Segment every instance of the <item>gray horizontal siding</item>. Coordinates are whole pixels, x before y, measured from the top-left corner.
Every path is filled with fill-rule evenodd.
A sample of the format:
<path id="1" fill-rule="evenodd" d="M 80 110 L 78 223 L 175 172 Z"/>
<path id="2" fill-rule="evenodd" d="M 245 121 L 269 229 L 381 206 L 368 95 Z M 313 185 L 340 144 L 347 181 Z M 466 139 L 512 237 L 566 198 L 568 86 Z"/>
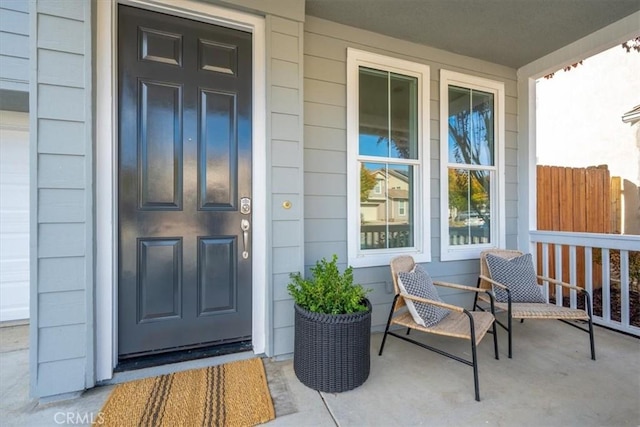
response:
<path id="1" fill-rule="evenodd" d="M 0 4 L 0 65 L 0 91 L 5 90 L 23 92 L 29 92 L 29 84 L 28 80 L 29 70 L 29 23 L 28 0 L 2 0 Z"/>
<path id="2" fill-rule="evenodd" d="M 478 260 L 439 263 L 440 237 L 440 200 L 439 69 L 447 69 L 504 82 L 506 95 L 506 163 L 508 244 L 510 235 L 515 236 L 516 201 L 517 127 L 517 91 L 515 70 L 502 66 L 395 39 L 308 16 L 305 26 L 304 106 L 305 110 L 304 130 L 305 192 L 305 265 L 307 270 L 318 259 L 336 253 L 343 262 L 347 257 L 347 205 L 346 182 L 347 167 L 346 118 L 346 50 L 350 47 L 426 64 L 431 68 L 430 95 L 430 169 L 432 262 L 426 267 L 435 279 L 474 285 L 478 275 Z M 369 295 L 374 307 L 372 324 L 374 329 L 380 330 L 385 323 L 393 296 L 390 273 L 388 266 L 355 269 L 354 280 L 373 291 Z M 444 299 L 454 303 L 470 303 L 469 297 L 443 289 Z"/>
<path id="3" fill-rule="evenodd" d="M 30 51 L 32 57 L 30 126 L 32 130 L 31 197 L 32 244 L 38 249 L 31 252 L 32 301 L 31 336 L 31 396 L 38 397 L 81 391 L 94 385 L 93 362 L 93 220 L 92 212 L 93 181 L 91 97 L 91 3 L 81 0 L 55 1 L 37 0 L 31 3 L 32 29 Z"/>
<path id="4" fill-rule="evenodd" d="M 86 217 L 84 206 L 86 196 L 84 189 L 74 189 L 64 188 L 60 189 L 48 188 L 41 188 L 38 194 L 38 205 L 40 206 L 38 220 L 40 224 L 47 223 L 81 223 L 85 221 Z"/>
<path id="5" fill-rule="evenodd" d="M 47 385 L 47 394 L 44 396 L 52 396 L 65 394 L 71 391 L 83 390 L 85 387 L 86 356 L 70 359 L 65 359 L 39 363 L 38 378 L 40 383 Z"/>
<path id="6" fill-rule="evenodd" d="M 5 32 L 0 32 L 0 55 L 4 56 L 13 57 L 25 57 L 25 52 L 28 52 L 29 46 L 29 40 L 28 36 L 17 34 Z"/>
<path id="7" fill-rule="evenodd" d="M 83 290 L 85 286 L 85 274 L 84 256 L 78 256 L 76 257 L 54 258 L 40 258 L 38 261 L 38 269 L 40 276 L 38 284 L 40 293 L 50 293 Z"/>
<path id="8" fill-rule="evenodd" d="M 267 38 L 269 57 L 267 61 L 269 84 L 268 90 L 269 94 L 270 163 L 271 215 L 271 271 L 273 284 L 270 313 L 271 317 L 271 334 L 269 355 L 277 356 L 291 353 L 293 349 L 293 303 L 286 290 L 289 274 L 303 269 L 304 261 L 303 235 L 304 231 L 303 215 L 304 189 L 303 153 L 302 142 L 303 135 L 302 72 L 303 54 L 302 56 L 303 38 L 302 23 L 274 16 L 267 16 Z M 289 204 L 289 209 L 285 208 L 285 202 Z"/>
<path id="9" fill-rule="evenodd" d="M 40 337 L 41 345 L 51 348 L 51 352 L 41 355 L 44 357 L 38 362 L 53 362 L 63 360 L 82 358 L 86 355 L 86 341 L 84 338 L 84 324 L 76 324 L 57 327 L 42 327 Z"/>
<path id="10" fill-rule="evenodd" d="M 83 139 L 85 130 L 83 122 L 78 122 L 59 120 L 52 120 L 41 118 L 38 121 L 38 131 L 39 135 L 38 152 L 42 153 L 72 155 L 85 155 L 86 146 Z"/>

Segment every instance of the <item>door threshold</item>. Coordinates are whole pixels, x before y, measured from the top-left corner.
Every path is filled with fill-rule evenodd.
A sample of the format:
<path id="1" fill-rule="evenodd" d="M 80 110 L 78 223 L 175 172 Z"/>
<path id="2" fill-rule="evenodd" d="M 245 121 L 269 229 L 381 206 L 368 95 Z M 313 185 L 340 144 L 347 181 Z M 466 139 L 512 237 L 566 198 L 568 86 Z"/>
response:
<path id="1" fill-rule="evenodd" d="M 140 369 L 200 359 L 213 357 L 242 352 L 251 351 L 252 347 L 251 339 L 244 341 L 215 345 L 204 347 L 172 351 L 124 359 L 120 360 L 114 371 L 114 373 Z"/>
<path id="2" fill-rule="evenodd" d="M 113 378 L 99 382 L 99 386 L 117 384 L 140 379 L 174 373 L 178 372 L 215 366 L 256 357 L 261 357 L 250 350 L 237 352 L 205 356 L 197 359 L 169 362 L 152 366 L 132 368 L 128 370 L 121 370 L 114 369 Z M 121 368 L 119 363 L 118 368 Z"/>

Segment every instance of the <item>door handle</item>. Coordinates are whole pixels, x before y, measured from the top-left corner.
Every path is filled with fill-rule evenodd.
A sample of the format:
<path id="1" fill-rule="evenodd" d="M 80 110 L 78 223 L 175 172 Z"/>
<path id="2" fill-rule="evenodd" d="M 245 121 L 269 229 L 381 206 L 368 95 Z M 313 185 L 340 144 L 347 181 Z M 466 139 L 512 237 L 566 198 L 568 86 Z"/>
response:
<path id="1" fill-rule="evenodd" d="M 243 232 L 243 250 L 242 255 L 243 259 L 248 259 L 249 255 L 247 248 L 249 235 L 250 223 L 247 219 L 242 219 L 241 222 L 241 229 Z"/>

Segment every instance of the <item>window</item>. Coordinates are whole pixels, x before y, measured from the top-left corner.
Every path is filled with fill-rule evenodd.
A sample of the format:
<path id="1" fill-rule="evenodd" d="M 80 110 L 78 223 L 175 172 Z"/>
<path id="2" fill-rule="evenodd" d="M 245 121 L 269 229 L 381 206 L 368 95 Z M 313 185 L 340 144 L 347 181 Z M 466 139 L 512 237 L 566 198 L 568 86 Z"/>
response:
<path id="1" fill-rule="evenodd" d="M 406 209 L 407 201 L 405 200 L 400 200 L 398 203 L 398 216 L 402 217 L 406 216 Z"/>
<path id="2" fill-rule="evenodd" d="M 376 183 L 373 190 L 374 194 L 378 195 L 382 194 L 383 180 L 384 182 L 383 178 L 376 178 Z"/>
<path id="3" fill-rule="evenodd" d="M 348 242 L 349 264 L 355 267 L 381 265 L 387 265 L 394 255 L 411 253 L 418 262 L 430 262 L 429 233 L 428 138 L 428 106 L 429 66 L 352 49 L 348 49 L 347 101 L 348 163 Z"/>
<path id="4" fill-rule="evenodd" d="M 441 260 L 451 260 L 477 258 L 481 250 L 504 245 L 504 83 L 453 72 L 442 70 L 440 76 L 441 122 L 440 134 L 441 150 Z"/>

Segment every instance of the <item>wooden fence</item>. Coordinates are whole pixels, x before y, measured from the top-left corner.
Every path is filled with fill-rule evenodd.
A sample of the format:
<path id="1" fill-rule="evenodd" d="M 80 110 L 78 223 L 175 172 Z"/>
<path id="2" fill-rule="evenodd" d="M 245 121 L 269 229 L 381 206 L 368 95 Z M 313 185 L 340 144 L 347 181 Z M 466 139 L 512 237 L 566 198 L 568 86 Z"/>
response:
<path id="1" fill-rule="evenodd" d="M 612 220 L 612 205 L 615 206 L 615 194 L 612 200 L 612 183 L 609 171 L 606 165 L 602 166 L 583 168 L 574 168 L 538 165 L 537 170 L 537 230 L 607 233 L 611 233 L 616 225 Z M 584 248 L 577 248 L 577 286 L 583 286 L 585 279 Z M 569 282 L 569 270 L 562 271 L 562 277 L 556 277 L 555 266 L 555 248 L 551 247 L 549 252 L 549 275 L 554 278 Z M 601 264 L 594 261 L 593 270 L 594 281 L 602 276 Z M 562 256 L 562 265 L 569 266 L 569 253 L 568 248 L 564 246 Z M 539 243 L 537 250 L 538 266 L 542 266 L 541 257 L 543 252 Z"/>

